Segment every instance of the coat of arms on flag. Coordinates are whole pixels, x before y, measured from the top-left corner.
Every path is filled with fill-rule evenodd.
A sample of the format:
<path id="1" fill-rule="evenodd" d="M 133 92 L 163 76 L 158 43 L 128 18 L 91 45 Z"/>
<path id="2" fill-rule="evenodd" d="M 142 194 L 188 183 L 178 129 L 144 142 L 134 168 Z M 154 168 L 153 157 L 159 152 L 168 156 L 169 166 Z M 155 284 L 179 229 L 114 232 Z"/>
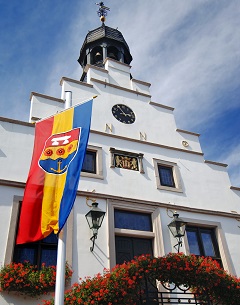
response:
<path id="1" fill-rule="evenodd" d="M 76 155 L 78 150 L 80 134 L 81 134 L 81 128 L 76 128 L 67 132 L 55 134 L 51 135 L 46 141 L 43 151 L 39 160 L 39 164 L 42 169 L 48 173 L 55 174 L 57 175 L 62 174 L 67 171 L 70 163 Z"/>

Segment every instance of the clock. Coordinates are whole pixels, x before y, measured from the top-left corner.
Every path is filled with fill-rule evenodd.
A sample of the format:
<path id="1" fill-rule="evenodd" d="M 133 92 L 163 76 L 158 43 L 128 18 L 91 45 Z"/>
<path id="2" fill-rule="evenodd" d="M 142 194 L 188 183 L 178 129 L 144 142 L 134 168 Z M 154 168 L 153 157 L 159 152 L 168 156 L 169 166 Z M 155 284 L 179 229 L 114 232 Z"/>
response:
<path id="1" fill-rule="evenodd" d="M 122 123 L 127 124 L 131 124 L 135 122 L 135 115 L 131 108 L 123 104 L 117 104 L 112 107 L 112 113 L 115 118 Z"/>

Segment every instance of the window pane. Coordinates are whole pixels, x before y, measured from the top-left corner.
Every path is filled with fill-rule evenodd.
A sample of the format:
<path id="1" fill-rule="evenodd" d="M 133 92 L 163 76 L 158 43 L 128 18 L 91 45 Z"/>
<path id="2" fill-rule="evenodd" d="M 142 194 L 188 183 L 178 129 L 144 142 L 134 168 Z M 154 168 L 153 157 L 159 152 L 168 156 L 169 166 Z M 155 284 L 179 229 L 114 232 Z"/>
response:
<path id="1" fill-rule="evenodd" d="M 52 233 L 41 241 L 43 242 L 41 243 L 52 243 L 56 244 L 58 243 L 58 239 L 56 234 Z"/>
<path id="2" fill-rule="evenodd" d="M 85 156 L 83 164 L 82 169 L 83 172 L 96 173 L 96 152 L 91 151 L 87 151 Z"/>
<path id="3" fill-rule="evenodd" d="M 212 257 L 216 256 L 216 253 L 215 253 L 212 239 L 211 232 L 207 233 L 209 232 L 202 232 L 201 235 L 203 243 L 204 253 L 205 251 L 204 255 L 207 256 L 214 256 Z"/>
<path id="4" fill-rule="evenodd" d="M 172 169 L 171 167 L 167 167 L 160 165 L 158 167 L 159 171 L 160 183 L 164 186 L 175 187 L 175 183 L 174 182 Z"/>
<path id="5" fill-rule="evenodd" d="M 42 262 L 48 263 L 46 264 L 49 265 L 56 265 L 57 253 L 57 247 L 58 239 L 56 234 L 52 233 L 50 235 L 45 238 L 35 242 L 27 243 L 19 245 L 15 244 L 13 256 L 13 262 L 22 262 L 27 261 L 34 265 L 36 265 L 40 270 Z"/>
<path id="6" fill-rule="evenodd" d="M 31 264 L 35 264 L 35 249 L 31 248 L 27 248 L 17 247 L 16 249 L 15 247 L 14 260 L 15 262 L 20 263 L 24 263 L 22 262 L 27 261 L 31 263 Z"/>
<path id="7" fill-rule="evenodd" d="M 200 255 L 200 250 L 197 237 L 197 232 L 191 231 L 187 231 L 187 235 L 190 251 L 191 254 Z"/>
<path id="8" fill-rule="evenodd" d="M 124 211 L 120 210 L 116 210 L 114 211 L 115 221 L 115 228 L 129 229 L 134 230 L 148 231 L 152 231 L 152 227 L 151 216 L 150 214 L 146 214 L 134 212 Z"/>
<path id="9" fill-rule="evenodd" d="M 150 239 L 140 238 L 121 236 L 115 236 L 116 248 L 116 262 L 117 264 L 121 264 L 127 261 L 128 261 L 132 260 L 135 256 L 139 256 L 143 254 L 148 254 L 153 255 L 152 244 L 152 240 Z"/>
<path id="10" fill-rule="evenodd" d="M 41 265 L 43 263 L 44 263 L 48 266 L 52 266 L 52 265 L 56 266 L 57 260 L 57 250 L 55 249 L 42 249 Z"/>

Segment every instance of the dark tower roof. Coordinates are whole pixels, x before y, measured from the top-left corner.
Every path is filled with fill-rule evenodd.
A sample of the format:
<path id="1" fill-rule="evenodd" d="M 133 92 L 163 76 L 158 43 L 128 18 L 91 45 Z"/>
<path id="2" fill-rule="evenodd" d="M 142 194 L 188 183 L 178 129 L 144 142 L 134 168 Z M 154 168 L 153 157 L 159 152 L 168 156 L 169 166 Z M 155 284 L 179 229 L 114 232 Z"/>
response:
<path id="1" fill-rule="evenodd" d="M 132 58 L 128 45 L 125 40 L 121 32 L 116 29 L 106 26 L 103 22 L 102 26 L 91 31 L 87 34 L 80 51 L 80 55 L 78 61 L 83 68 L 83 70 L 87 63 L 87 56 L 91 53 L 93 49 L 99 46 L 100 47 L 108 48 L 112 47 L 116 47 L 122 54 L 117 60 L 122 61 L 127 64 L 131 64 Z M 104 56 L 102 60 L 105 60 Z"/>
<path id="2" fill-rule="evenodd" d="M 91 31 L 87 34 L 82 47 L 81 50 L 82 51 L 86 45 L 87 44 L 105 37 L 106 38 L 118 41 L 123 43 L 128 51 L 130 52 L 129 48 L 121 32 L 116 29 L 109 27 L 104 24 L 102 26 L 98 28 Z"/>

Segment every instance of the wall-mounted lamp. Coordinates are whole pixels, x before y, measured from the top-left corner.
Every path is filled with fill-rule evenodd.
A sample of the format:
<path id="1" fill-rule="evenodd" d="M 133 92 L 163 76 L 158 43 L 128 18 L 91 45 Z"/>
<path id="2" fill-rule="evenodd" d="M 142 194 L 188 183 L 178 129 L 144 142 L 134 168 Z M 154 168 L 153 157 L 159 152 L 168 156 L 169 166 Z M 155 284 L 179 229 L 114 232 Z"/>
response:
<path id="1" fill-rule="evenodd" d="M 168 226 L 168 227 L 172 234 L 178 241 L 178 242 L 174 247 L 177 251 L 179 254 L 179 250 L 182 245 L 182 238 L 185 234 L 186 224 L 186 222 L 182 220 L 182 219 L 178 217 L 180 215 L 175 211 L 173 215 L 174 219 L 172 220 Z"/>
<path id="2" fill-rule="evenodd" d="M 91 210 L 85 215 L 86 218 L 89 226 L 93 231 L 93 235 L 90 239 L 93 243 L 91 248 L 90 246 L 90 251 L 92 252 L 94 248 L 95 242 L 96 238 L 97 240 L 98 229 L 101 227 L 105 214 L 99 207 L 98 209 L 98 203 L 93 201 Z"/>

